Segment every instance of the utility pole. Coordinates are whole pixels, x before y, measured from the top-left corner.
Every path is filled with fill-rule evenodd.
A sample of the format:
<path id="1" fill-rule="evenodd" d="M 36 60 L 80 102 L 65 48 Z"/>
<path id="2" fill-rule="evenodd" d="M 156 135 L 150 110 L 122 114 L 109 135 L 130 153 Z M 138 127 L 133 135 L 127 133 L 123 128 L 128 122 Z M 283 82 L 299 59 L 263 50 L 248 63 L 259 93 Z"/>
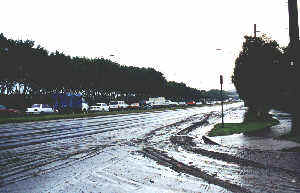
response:
<path id="1" fill-rule="evenodd" d="M 256 24 L 254 24 L 254 35 L 255 39 L 257 35 L 256 36 L 257 32 L 261 32 L 256 30 L 257 28 Z"/>

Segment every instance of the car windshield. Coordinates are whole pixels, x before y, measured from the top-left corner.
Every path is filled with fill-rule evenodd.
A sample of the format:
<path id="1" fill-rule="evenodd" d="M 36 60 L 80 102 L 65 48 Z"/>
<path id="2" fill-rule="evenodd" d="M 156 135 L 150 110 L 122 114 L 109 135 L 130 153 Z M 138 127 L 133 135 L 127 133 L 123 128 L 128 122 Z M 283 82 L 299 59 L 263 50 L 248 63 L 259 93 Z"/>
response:
<path id="1" fill-rule="evenodd" d="M 5 109 L 7 108 L 3 105 L 0 105 L 0 109 Z"/>
<path id="2" fill-rule="evenodd" d="M 117 105 L 119 103 L 116 101 L 112 101 L 108 104 L 113 105 Z"/>
<path id="3" fill-rule="evenodd" d="M 33 104 L 31 107 L 33 108 L 40 107 L 40 104 Z"/>

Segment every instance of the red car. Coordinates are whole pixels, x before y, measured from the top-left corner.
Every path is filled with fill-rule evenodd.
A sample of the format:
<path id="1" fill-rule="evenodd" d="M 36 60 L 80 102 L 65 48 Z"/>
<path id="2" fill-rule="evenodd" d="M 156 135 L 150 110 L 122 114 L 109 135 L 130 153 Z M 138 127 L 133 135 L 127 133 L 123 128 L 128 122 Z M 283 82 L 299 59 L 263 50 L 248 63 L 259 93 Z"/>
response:
<path id="1" fill-rule="evenodd" d="M 140 107 L 139 103 L 133 103 L 129 105 L 129 108 L 136 109 L 138 109 Z"/>
<path id="2" fill-rule="evenodd" d="M 7 116 L 16 115 L 20 115 L 21 113 L 21 111 L 16 109 L 8 108 L 6 106 L 2 105 L 0 105 L 0 116 Z"/>
<path id="3" fill-rule="evenodd" d="M 196 105 L 195 101 L 190 101 L 185 104 L 189 105 Z"/>

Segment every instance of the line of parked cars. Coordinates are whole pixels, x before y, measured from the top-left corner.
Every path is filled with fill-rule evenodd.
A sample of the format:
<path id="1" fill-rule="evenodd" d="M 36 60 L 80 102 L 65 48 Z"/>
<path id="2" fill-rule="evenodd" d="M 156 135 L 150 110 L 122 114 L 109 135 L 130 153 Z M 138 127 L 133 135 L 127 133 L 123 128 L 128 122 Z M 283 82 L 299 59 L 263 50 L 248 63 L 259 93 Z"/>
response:
<path id="1" fill-rule="evenodd" d="M 94 105 L 89 106 L 86 102 L 84 107 L 82 104 L 82 108 L 83 108 L 83 106 L 85 111 L 81 110 L 84 112 L 88 111 L 91 112 L 95 112 L 102 111 L 106 112 L 111 111 L 125 110 L 136 109 L 149 109 L 161 107 L 183 106 L 191 105 L 197 105 L 202 104 L 201 102 L 197 102 L 197 103 L 193 101 L 185 102 L 173 102 L 169 100 L 164 100 L 163 102 L 159 101 L 160 102 L 147 101 L 137 102 L 130 104 L 125 103 L 125 101 L 110 101 L 108 104 L 104 103 L 97 103 Z M 54 106 L 52 106 L 48 104 L 34 104 L 30 107 L 26 108 L 25 112 L 17 109 L 9 108 L 3 105 L 0 105 L 0 116 L 16 116 L 26 114 L 44 114 L 59 113 L 59 109 L 55 108 L 55 104 Z"/>

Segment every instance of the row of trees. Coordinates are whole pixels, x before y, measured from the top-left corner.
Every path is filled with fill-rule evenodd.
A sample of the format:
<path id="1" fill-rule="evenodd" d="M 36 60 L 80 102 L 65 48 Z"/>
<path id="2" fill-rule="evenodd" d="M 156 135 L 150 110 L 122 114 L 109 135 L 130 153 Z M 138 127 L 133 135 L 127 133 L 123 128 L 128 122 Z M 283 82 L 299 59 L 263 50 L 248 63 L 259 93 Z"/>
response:
<path id="1" fill-rule="evenodd" d="M 0 62 L 1 66 L 0 77 L 0 95 L 7 100 L 11 100 L 12 96 L 17 97 L 19 102 L 22 97 L 28 101 L 48 100 L 46 96 L 50 96 L 54 93 L 63 92 L 81 92 L 90 101 L 108 101 L 112 99 L 121 99 L 129 102 L 133 102 L 151 97 L 160 96 L 164 96 L 173 100 L 205 100 L 208 96 L 207 91 L 194 89 L 187 86 L 183 83 L 179 83 L 172 81 L 167 81 L 162 73 L 152 68 L 141 68 L 129 66 L 123 66 L 109 60 L 102 58 L 71 57 L 57 51 L 51 54 L 47 50 L 40 46 L 35 46 L 34 41 L 28 40 L 15 40 L 6 38 L 3 34 L 0 34 Z M 24 103 L 24 100 L 19 103 Z"/>

